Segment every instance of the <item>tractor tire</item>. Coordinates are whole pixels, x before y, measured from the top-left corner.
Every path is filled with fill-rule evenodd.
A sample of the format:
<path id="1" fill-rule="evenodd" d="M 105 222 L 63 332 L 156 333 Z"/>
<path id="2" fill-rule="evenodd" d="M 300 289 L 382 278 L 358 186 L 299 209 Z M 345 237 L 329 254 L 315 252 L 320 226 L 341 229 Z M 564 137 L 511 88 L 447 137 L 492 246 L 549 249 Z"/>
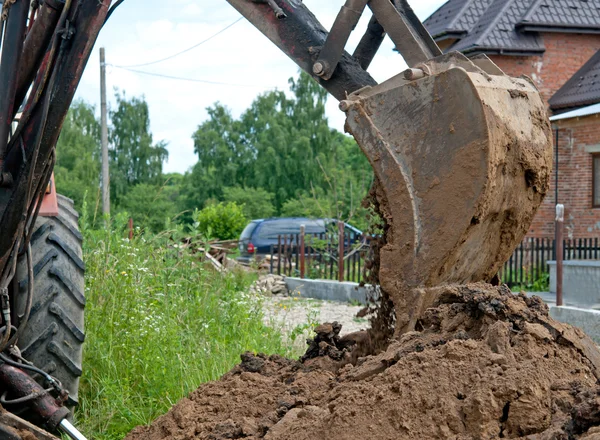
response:
<path id="1" fill-rule="evenodd" d="M 38 217 L 30 242 L 34 269 L 34 288 L 32 305 L 29 320 L 17 344 L 23 357 L 60 381 L 65 389 L 69 391 L 69 405 L 77 405 L 79 379 L 82 373 L 82 354 L 84 338 L 84 273 L 85 267 L 82 258 L 82 236 L 78 227 L 78 216 L 72 200 L 58 194 L 59 215 L 55 217 Z M 15 288 L 19 291 L 16 307 L 20 315 L 25 308 L 28 280 L 26 254 L 19 257 Z"/>

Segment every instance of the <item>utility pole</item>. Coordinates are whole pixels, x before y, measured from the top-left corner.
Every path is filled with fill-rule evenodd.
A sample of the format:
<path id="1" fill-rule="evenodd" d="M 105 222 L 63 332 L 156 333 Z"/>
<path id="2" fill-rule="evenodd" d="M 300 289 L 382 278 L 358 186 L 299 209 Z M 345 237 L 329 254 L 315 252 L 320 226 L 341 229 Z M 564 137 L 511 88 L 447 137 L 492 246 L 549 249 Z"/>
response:
<path id="1" fill-rule="evenodd" d="M 108 146 L 107 106 L 106 79 L 105 48 L 100 48 L 100 62 L 101 84 L 101 129 L 102 163 L 102 204 L 103 214 L 110 214 L 110 200 L 109 177 Z"/>

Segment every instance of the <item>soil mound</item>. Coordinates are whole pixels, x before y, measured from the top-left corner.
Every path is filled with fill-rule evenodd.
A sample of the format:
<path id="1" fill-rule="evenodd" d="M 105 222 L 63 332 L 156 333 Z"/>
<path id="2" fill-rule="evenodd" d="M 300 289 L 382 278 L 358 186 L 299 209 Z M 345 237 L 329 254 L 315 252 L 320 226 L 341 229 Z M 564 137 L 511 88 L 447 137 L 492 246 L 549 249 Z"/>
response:
<path id="1" fill-rule="evenodd" d="M 594 426 L 600 424 L 600 388 L 597 384 L 600 370 L 600 354 L 594 344 L 580 330 L 553 321 L 541 299 L 512 294 L 505 286 L 493 287 L 485 283 L 437 288 L 435 305 L 426 311 L 415 331 L 404 334 L 379 355 L 360 358 L 351 364 L 350 340 L 337 337 L 336 325 L 324 325 L 303 362 L 263 355 L 242 354 L 242 362 L 218 381 L 204 384 L 148 427 L 138 427 L 128 435 L 127 440 L 190 439 L 229 439 L 248 438 L 312 440 L 321 439 L 458 439 L 526 438 L 531 440 L 570 439 L 600 439 L 600 430 Z"/>

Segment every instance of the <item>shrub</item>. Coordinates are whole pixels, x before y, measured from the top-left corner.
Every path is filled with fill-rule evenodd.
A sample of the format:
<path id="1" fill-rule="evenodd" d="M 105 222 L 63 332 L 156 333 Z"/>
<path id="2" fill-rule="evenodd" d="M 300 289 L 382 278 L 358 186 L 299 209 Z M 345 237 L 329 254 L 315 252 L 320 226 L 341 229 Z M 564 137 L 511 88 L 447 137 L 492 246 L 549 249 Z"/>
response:
<path id="1" fill-rule="evenodd" d="M 233 202 L 223 203 L 210 205 L 199 211 L 197 209 L 193 214 L 194 227 L 206 238 L 214 238 L 224 240 L 237 239 L 247 224 L 247 220 L 243 212 L 242 207 Z"/>

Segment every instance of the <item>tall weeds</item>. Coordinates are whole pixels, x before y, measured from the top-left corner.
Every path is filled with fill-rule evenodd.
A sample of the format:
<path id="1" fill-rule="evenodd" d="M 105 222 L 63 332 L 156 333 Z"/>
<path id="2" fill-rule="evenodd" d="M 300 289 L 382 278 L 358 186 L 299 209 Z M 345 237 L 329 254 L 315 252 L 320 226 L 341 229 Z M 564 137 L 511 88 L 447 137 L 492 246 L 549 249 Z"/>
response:
<path id="1" fill-rule="evenodd" d="M 184 396 L 204 382 L 216 379 L 238 362 L 240 354 L 246 350 L 289 355 L 279 332 L 262 324 L 261 299 L 246 293 L 253 277 L 242 272 L 221 274 L 207 267 L 191 252 L 164 234 L 157 236 L 136 236 L 131 242 L 124 237 L 123 227 L 118 224 L 100 231 L 85 231 L 86 293 L 86 340 L 84 351 L 83 375 L 80 387 L 80 406 L 76 414 L 76 421 L 88 436 L 97 440 L 122 439 L 129 430 L 140 424 L 147 424 Z"/>

